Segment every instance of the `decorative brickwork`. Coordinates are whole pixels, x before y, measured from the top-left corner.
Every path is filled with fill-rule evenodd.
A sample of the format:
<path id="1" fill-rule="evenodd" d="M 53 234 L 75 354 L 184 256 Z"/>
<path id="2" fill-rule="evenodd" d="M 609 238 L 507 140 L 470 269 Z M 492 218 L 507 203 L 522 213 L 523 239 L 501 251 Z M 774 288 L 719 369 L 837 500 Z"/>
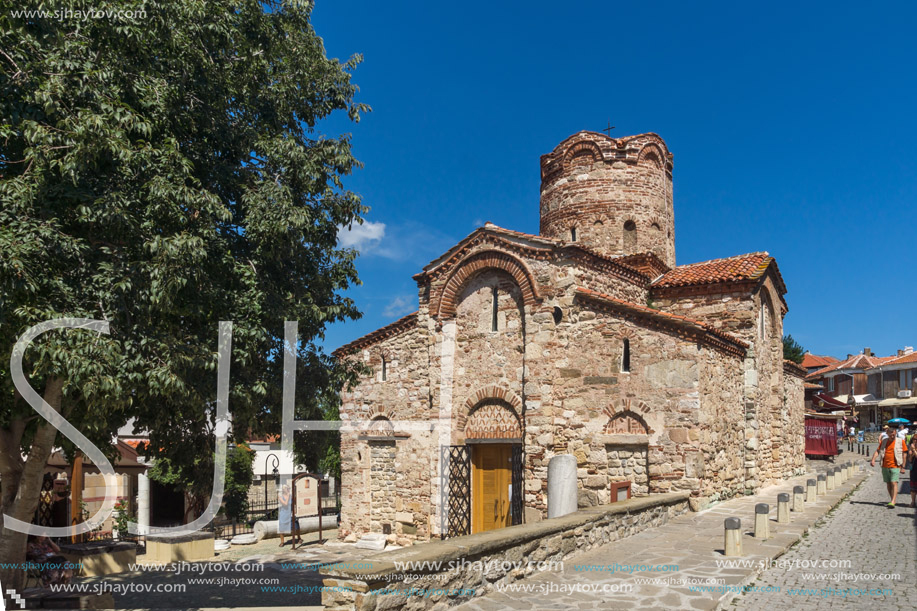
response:
<path id="1" fill-rule="evenodd" d="M 451 317 L 455 315 L 456 307 L 456 297 L 471 278 L 484 270 L 503 270 L 510 274 L 521 289 L 525 305 L 533 305 L 540 300 L 537 287 L 529 270 L 526 265 L 508 253 L 496 251 L 483 251 L 475 254 L 462 261 L 453 272 L 446 282 L 441 294 L 439 305 L 438 317 Z"/>
<path id="2" fill-rule="evenodd" d="M 509 406 L 493 401 L 481 405 L 472 411 L 464 428 L 464 435 L 466 440 L 475 439 L 482 439 L 521 440 L 523 435 L 521 423 L 517 415 Z"/>

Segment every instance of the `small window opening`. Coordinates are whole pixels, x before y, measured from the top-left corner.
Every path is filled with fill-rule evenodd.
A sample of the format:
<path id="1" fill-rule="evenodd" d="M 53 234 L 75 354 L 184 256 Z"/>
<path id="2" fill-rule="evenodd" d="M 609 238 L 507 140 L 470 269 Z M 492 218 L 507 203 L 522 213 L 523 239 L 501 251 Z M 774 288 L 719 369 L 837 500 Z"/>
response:
<path id="1" fill-rule="evenodd" d="M 571 229 L 571 241 L 575 242 L 577 239 L 576 229 L 577 228 L 573 227 Z"/>
<path id="2" fill-rule="evenodd" d="M 387 379 L 387 362 L 385 357 L 383 355 L 382 360 L 381 367 L 382 381 L 386 381 Z"/>
<path id="3" fill-rule="evenodd" d="M 556 306 L 553 309 L 553 319 L 555 324 L 559 324 L 561 322 L 563 314 L 561 308 Z"/>
<path id="4" fill-rule="evenodd" d="M 630 359 L 631 359 L 629 339 L 623 339 L 623 350 L 622 363 L 621 372 L 630 372 L 631 366 Z"/>
<path id="5" fill-rule="evenodd" d="M 635 248 L 637 244 L 636 225 L 634 221 L 628 220 L 624 225 L 624 247 L 629 250 Z"/>
<path id="6" fill-rule="evenodd" d="M 496 332 L 498 329 L 498 318 L 499 300 L 498 289 L 495 285 L 492 290 L 492 332 Z"/>

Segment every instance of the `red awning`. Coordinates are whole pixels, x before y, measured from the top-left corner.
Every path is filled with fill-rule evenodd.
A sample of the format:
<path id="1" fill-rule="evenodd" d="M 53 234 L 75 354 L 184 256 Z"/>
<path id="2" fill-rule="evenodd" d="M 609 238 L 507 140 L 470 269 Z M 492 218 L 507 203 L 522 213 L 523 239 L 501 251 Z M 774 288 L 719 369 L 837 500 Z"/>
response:
<path id="1" fill-rule="evenodd" d="M 836 420 L 813 417 L 807 415 L 804 422 L 805 428 L 805 454 L 817 456 L 834 456 L 838 454 Z"/>
<path id="2" fill-rule="evenodd" d="M 820 393 L 816 393 L 812 398 L 813 407 L 820 408 L 831 408 L 832 410 L 839 409 L 847 409 L 849 405 L 827 395 Z"/>

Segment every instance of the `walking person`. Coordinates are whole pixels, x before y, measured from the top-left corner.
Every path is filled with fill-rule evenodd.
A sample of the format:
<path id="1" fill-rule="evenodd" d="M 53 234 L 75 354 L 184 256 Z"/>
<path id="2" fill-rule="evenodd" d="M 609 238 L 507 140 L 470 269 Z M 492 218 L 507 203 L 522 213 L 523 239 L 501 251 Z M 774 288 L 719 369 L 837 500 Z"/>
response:
<path id="1" fill-rule="evenodd" d="M 882 476 L 891 499 L 887 506 L 894 509 L 897 498 L 900 473 L 904 468 L 908 450 L 903 437 L 898 437 L 893 429 L 889 427 L 887 435 L 883 437 L 870 462 L 871 467 L 875 467 L 876 459 L 882 454 Z"/>
<path id="2" fill-rule="evenodd" d="M 917 444 L 909 443 L 908 446 L 908 457 L 910 464 L 910 476 L 909 481 L 911 501 L 910 503 L 910 507 L 917 507 Z"/>
<path id="3" fill-rule="evenodd" d="M 284 546 L 284 534 L 292 532 L 292 497 L 289 485 L 284 485 L 279 496 L 278 521 L 278 532 L 280 539 L 280 547 Z M 295 540 L 291 545 L 295 545 Z"/>

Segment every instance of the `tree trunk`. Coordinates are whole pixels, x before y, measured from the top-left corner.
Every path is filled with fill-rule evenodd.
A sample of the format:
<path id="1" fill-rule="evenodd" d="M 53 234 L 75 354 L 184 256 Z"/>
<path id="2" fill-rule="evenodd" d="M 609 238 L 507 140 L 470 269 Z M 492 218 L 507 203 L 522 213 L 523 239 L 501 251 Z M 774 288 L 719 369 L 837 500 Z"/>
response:
<path id="1" fill-rule="evenodd" d="M 25 522 L 31 522 L 39 502 L 45 468 L 53 450 L 57 430 L 43 419 L 39 424 L 31 447 L 24 464 L 16 453 L 19 447 L 22 433 L 15 435 L 16 425 L 15 421 L 4 433 L 3 440 L 15 444 L 8 447 L 7 451 L 16 460 L 9 460 L 9 455 L 2 461 L 3 469 L 2 473 L 3 483 L 2 512 Z M 24 562 L 26 557 L 26 534 L 6 529 L 5 525 L 0 525 L 0 582 L 4 589 L 11 588 L 21 590 L 25 582 L 26 571 L 16 568 L 3 568 L 4 562 L 8 566 Z M 63 380 L 54 377 L 45 384 L 44 400 L 59 413 L 61 407 Z"/>

